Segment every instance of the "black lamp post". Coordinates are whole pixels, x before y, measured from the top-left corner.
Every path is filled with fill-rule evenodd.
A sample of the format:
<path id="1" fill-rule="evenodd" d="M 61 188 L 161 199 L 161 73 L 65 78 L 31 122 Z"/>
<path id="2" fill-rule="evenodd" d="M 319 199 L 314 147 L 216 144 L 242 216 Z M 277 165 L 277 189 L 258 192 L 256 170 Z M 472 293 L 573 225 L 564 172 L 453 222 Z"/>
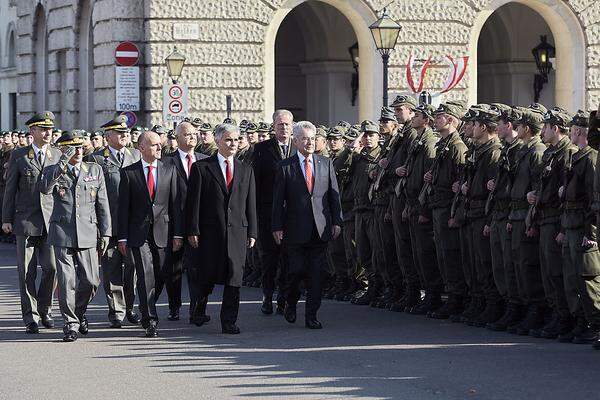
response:
<path id="1" fill-rule="evenodd" d="M 168 56 L 166 57 L 165 61 L 168 71 L 168 73 L 173 83 L 176 84 L 178 80 L 182 73 L 183 68 L 185 64 L 186 58 L 185 56 L 178 52 L 177 48 L 175 47 L 173 52 Z"/>
<path id="2" fill-rule="evenodd" d="M 547 35 L 541 35 L 541 43 L 532 50 L 536 65 L 539 72 L 534 78 L 534 102 L 539 102 L 540 94 L 543 88 L 544 84 L 548 83 L 548 77 L 553 67 L 552 63 L 550 59 L 555 57 L 555 48 L 547 42 Z"/>
<path id="3" fill-rule="evenodd" d="M 389 17 L 385 8 L 383 8 L 382 16 L 369 27 L 373 36 L 377 50 L 379 51 L 382 57 L 383 65 L 383 105 L 388 106 L 388 73 L 389 55 L 396 45 L 401 28 L 399 24 Z"/>
<path id="4" fill-rule="evenodd" d="M 359 50 L 358 43 L 355 44 L 348 48 L 351 58 L 352 64 L 354 69 L 354 73 L 352 75 L 351 85 L 352 95 L 352 106 L 355 106 L 356 102 L 357 95 L 359 87 L 359 77 L 358 73 L 359 61 Z"/>

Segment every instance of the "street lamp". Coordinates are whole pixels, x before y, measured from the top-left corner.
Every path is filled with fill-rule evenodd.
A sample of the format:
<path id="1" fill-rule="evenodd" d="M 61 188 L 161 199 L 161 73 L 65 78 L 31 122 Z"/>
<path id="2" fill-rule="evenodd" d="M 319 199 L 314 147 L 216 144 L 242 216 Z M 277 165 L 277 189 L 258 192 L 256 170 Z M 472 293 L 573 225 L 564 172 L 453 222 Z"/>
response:
<path id="1" fill-rule="evenodd" d="M 173 84 L 176 84 L 178 80 L 182 73 L 183 68 L 186 60 L 185 56 L 178 52 L 177 47 L 175 47 L 173 52 L 168 56 L 166 57 L 165 62 L 167 66 L 169 76 L 172 80 Z"/>
<path id="2" fill-rule="evenodd" d="M 383 105 L 388 106 L 388 75 L 389 53 L 395 48 L 401 28 L 399 24 L 389 17 L 385 8 L 383 8 L 382 16 L 369 27 L 374 39 L 377 50 L 380 52 L 383 62 Z"/>
<path id="3" fill-rule="evenodd" d="M 356 102 L 357 93 L 359 88 L 359 77 L 358 73 L 359 61 L 359 50 L 358 43 L 355 44 L 348 48 L 354 70 L 354 72 L 352 75 L 351 85 L 352 97 L 352 103 L 351 101 L 352 106 L 355 106 Z"/>
<path id="4" fill-rule="evenodd" d="M 536 74 L 534 78 L 534 101 L 538 103 L 540 94 L 544 84 L 548 83 L 548 77 L 553 67 L 551 60 L 555 58 L 555 48 L 547 42 L 547 36 L 543 34 L 540 38 L 542 42 L 532 50 L 532 51 L 539 74 Z"/>

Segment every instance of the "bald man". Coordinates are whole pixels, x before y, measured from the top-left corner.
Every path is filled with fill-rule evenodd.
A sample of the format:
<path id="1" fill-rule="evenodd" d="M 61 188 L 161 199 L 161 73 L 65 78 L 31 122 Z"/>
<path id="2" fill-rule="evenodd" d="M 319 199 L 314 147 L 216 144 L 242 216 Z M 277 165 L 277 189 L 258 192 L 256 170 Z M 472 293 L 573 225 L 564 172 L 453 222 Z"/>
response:
<path id="1" fill-rule="evenodd" d="M 177 173 L 173 165 L 160 161 L 162 146 L 160 137 L 156 132 L 148 131 L 141 135 L 138 142 L 138 148 L 141 154 L 141 160 L 121 170 L 121 179 L 119 189 L 118 248 L 124 257 L 131 248 L 137 277 L 137 284 L 139 300 L 139 307 L 142 317 L 142 326 L 145 330 L 146 337 L 157 337 L 158 317 L 156 311 L 156 279 L 160 279 L 168 254 L 172 251 L 176 252 L 181 250 L 183 234 L 181 203 L 177 187 Z"/>

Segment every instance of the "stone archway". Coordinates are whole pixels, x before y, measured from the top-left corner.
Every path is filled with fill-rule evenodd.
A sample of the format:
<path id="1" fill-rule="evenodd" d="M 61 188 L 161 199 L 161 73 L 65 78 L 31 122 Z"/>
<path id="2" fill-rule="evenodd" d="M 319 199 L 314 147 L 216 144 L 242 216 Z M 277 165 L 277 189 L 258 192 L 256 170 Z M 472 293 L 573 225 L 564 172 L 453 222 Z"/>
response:
<path id="1" fill-rule="evenodd" d="M 491 0 L 479 14 L 475 21 L 471 32 L 470 47 L 469 102 L 473 104 L 478 102 L 478 42 L 484 25 L 496 10 L 509 3 L 519 3 L 532 9 L 541 16 L 551 31 L 556 49 L 556 57 L 554 77 L 555 84 L 554 93 L 555 104 L 572 111 L 586 108 L 585 85 L 586 67 L 585 46 L 586 42 L 582 27 L 576 16 L 568 6 L 561 1 L 539 0 Z"/>
<path id="2" fill-rule="evenodd" d="M 275 13 L 266 31 L 264 44 L 265 54 L 264 60 L 265 70 L 264 83 L 265 119 L 270 121 L 272 113 L 275 109 L 276 85 L 276 58 L 275 51 L 278 33 L 286 16 L 296 7 L 309 1 L 315 3 L 325 3 L 334 8 L 346 18 L 353 30 L 360 49 L 360 58 L 359 77 L 360 85 L 358 99 L 358 120 L 366 119 L 378 115 L 381 104 L 382 90 L 380 83 L 382 79 L 381 61 L 375 48 L 371 34 L 368 27 L 376 18 L 374 11 L 362 0 L 286 0 Z M 310 73 L 310 66 L 306 66 L 306 72 Z M 349 54 L 347 63 L 350 64 Z M 336 118 L 333 114 L 330 118 Z"/>

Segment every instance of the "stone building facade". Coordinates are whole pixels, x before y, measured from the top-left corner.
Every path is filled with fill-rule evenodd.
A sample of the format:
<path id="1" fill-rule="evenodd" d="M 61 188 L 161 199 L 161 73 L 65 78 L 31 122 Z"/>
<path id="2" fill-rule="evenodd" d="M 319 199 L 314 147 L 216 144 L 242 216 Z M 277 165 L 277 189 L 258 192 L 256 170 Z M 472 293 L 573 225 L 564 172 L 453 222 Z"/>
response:
<path id="1" fill-rule="evenodd" d="M 474 104 L 479 100 L 527 104 L 533 99 L 532 83 L 536 68 L 530 51 L 544 34 L 556 48 L 555 68 L 542 94 L 542 101 L 551 106 L 558 104 L 571 110 L 596 108 L 600 97 L 600 0 L 424 0 L 233 0 L 11 0 L 17 11 L 16 42 L 19 124 L 36 110 L 47 109 L 54 111 L 63 127 L 95 128 L 115 113 L 115 46 L 122 41 L 133 41 L 141 50 L 141 109 L 138 113 L 141 124 L 162 123 L 162 85 L 169 82 L 164 59 L 176 46 L 187 58 L 181 81 L 190 87 L 190 114 L 215 123 L 225 117 L 225 95 L 233 95 L 234 118 L 268 119 L 276 107 L 288 107 L 298 115 L 321 123 L 376 118 L 382 103 L 382 64 L 368 27 L 377 19 L 377 12 L 386 6 L 389 14 L 403 26 L 396 49 L 390 57 L 390 93 L 407 92 L 406 65 L 410 54 L 417 58 L 470 57 L 464 79 L 445 98 L 459 98 Z M 440 89 L 449 71 L 438 61 L 427 75 L 425 86 L 433 90 Z M 359 46 L 357 100 L 352 104 L 352 76 L 355 72 L 348 49 L 355 43 Z M 198 30 L 196 37 L 185 40 L 174 40 L 174 25 L 190 24 Z"/>
<path id="2" fill-rule="evenodd" d="M 7 130 L 16 129 L 17 125 L 17 79 L 16 32 L 17 10 L 13 2 L 6 1 L 0 1 L 0 130 Z"/>

